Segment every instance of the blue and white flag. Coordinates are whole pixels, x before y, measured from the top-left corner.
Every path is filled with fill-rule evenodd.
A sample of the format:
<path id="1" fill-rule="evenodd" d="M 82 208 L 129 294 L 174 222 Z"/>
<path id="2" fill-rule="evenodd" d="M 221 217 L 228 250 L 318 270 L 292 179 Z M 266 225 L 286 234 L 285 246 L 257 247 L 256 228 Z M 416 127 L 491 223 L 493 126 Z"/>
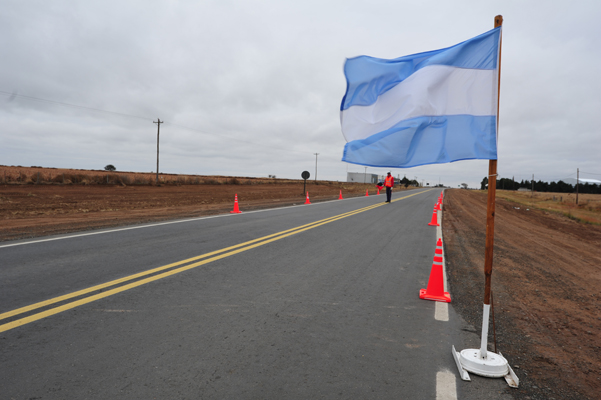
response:
<path id="1" fill-rule="evenodd" d="M 471 159 L 497 159 L 497 131 L 498 69 L 501 29 L 500 27 L 449 48 L 421 53 L 390 60 L 361 56 L 346 60 L 344 67 L 347 89 L 341 105 L 341 122 L 343 135 L 347 141 L 341 161 L 368 166 L 401 168 Z"/>

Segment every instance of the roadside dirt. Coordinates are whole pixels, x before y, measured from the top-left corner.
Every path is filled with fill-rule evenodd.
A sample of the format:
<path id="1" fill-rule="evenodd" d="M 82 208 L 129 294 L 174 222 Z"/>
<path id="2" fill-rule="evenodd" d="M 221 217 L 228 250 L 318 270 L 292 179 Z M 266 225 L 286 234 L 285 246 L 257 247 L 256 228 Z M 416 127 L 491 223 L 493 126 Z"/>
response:
<path id="1" fill-rule="evenodd" d="M 187 218 L 224 213 L 233 210 L 235 195 L 237 194 L 241 211 L 269 208 L 305 203 L 306 197 L 303 191 L 303 181 L 278 183 L 275 179 L 273 183 L 213 185 L 167 185 L 161 186 L 139 185 L 131 186 L 113 185 L 8 184 L 0 185 L 0 241 L 49 235 L 61 233 L 173 219 Z M 364 196 L 367 189 L 373 196 L 376 192 L 375 185 L 340 182 L 307 182 L 306 189 L 309 193 L 311 203 L 337 199 L 341 191 L 344 197 Z"/>
<path id="2" fill-rule="evenodd" d="M 510 391 L 518 399 L 601 399 L 601 227 L 576 222 L 563 216 L 532 209 L 497 198 L 495 220 L 495 243 L 492 282 L 496 331 L 497 350 L 507 357 L 521 381 L 519 389 Z M 452 304 L 478 334 L 481 330 L 484 283 L 483 271 L 486 217 L 486 193 L 482 192 L 454 189 L 445 191 L 443 221 L 443 232 Z M 489 343 L 494 343 L 491 320 Z"/>

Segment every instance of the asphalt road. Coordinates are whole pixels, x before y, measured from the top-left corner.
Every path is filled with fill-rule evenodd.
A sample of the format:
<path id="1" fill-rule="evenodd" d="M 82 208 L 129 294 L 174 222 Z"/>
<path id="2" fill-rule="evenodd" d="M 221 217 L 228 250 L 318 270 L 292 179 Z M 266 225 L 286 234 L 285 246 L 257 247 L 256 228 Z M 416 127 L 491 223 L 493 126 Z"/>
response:
<path id="1" fill-rule="evenodd" d="M 437 303 L 418 299 L 419 289 L 427 286 L 438 229 L 428 225 L 439 190 L 394 193 L 392 204 L 383 204 L 385 196 L 375 196 L 234 215 L 229 215 L 90 234 L 1 243 L 0 250 L 0 399 L 464 399 L 507 398 L 504 381 L 474 377 L 472 382 L 460 382 L 450 348 L 479 347 L 478 334 L 448 307 L 448 321 L 434 319 Z"/>

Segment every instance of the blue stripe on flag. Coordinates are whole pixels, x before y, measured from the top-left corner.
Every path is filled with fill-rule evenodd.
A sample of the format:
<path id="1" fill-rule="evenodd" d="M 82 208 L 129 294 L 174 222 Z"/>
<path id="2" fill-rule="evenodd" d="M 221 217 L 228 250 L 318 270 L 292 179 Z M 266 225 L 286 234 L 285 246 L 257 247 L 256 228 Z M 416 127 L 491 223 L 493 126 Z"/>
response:
<path id="1" fill-rule="evenodd" d="M 344 71 L 347 81 L 347 89 L 341 104 L 341 111 L 357 105 L 362 106 L 374 104 L 378 97 L 404 80 L 419 69 L 433 65 L 442 65 L 474 69 L 495 69 L 497 65 L 498 49 L 501 26 L 488 32 L 448 48 L 410 55 L 391 60 L 363 56 L 347 59 L 344 67 Z"/>
<path id="2" fill-rule="evenodd" d="M 453 116 L 419 117 L 403 121 L 389 129 L 362 140 L 351 141 L 345 145 L 342 161 L 368 166 L 403 168 L 473 159 L 497 159 L 496 126 L 496 116 L 451 115 Z"/>

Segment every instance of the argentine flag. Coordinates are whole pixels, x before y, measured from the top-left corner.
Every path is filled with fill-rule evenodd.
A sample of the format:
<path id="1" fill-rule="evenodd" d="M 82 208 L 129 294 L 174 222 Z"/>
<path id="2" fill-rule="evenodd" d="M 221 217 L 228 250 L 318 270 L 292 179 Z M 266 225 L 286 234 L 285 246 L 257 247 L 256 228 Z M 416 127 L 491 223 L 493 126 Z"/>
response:
<path id="1" fill-rule="evenodd" d="M 360 56 L 346 60 L 344 67 L 347 89 L 341 105 L 341 126 L 346 142 L 342 161 L 368 166 L 402 168 L 472 159 L 497 159 L 497 114 L 499 58 L 501 26 L 488 32 L 448 48 L 410 55 L 391 60 Z"/>

